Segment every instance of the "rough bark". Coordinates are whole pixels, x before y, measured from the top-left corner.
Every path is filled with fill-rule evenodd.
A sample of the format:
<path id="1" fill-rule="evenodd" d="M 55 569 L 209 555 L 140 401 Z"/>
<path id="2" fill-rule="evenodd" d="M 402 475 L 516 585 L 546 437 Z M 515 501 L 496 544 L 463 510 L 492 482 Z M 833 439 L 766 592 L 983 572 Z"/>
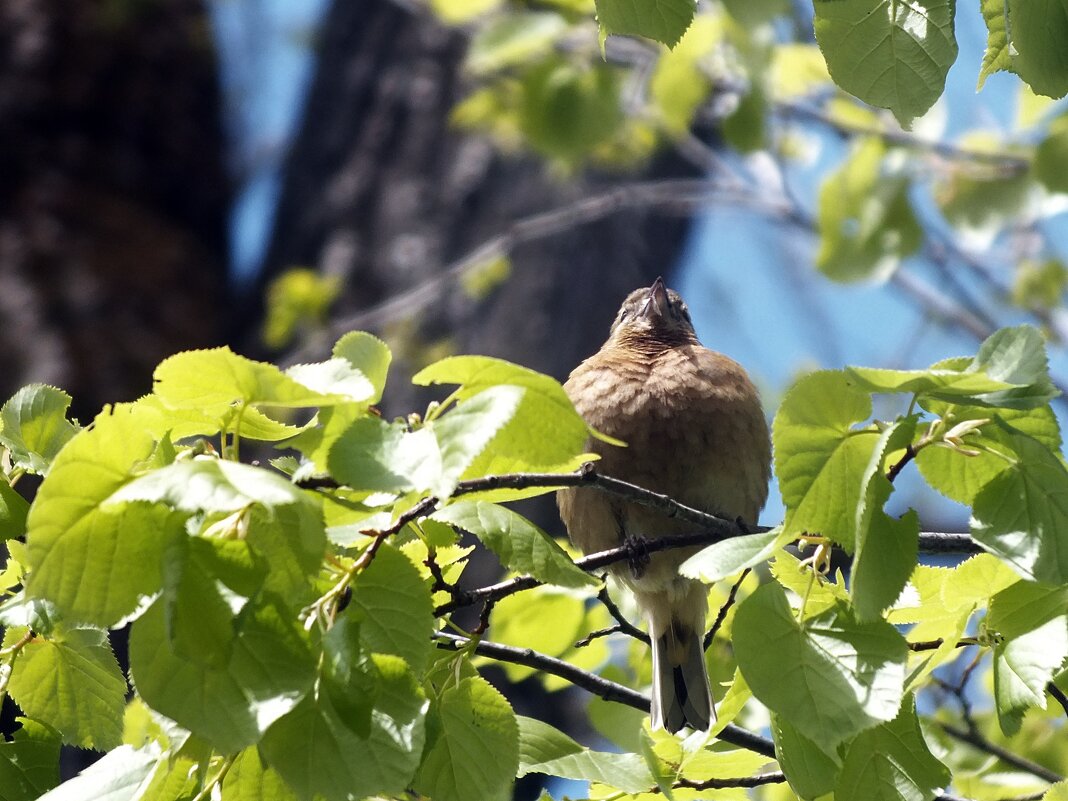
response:
<path id="1" fill-rule="evenodd" d="M 78 416 L 89 418 L 105 402 L 131 399 L 149 390 L 153 365 L 173 351 L 220 340 L 224 308 L 225 230 L 229 191 L 224 169 L 218 84 L 208 21 L 200 0 L 156 0 L 144 3 L 68 3 L 61 0 L 10 0 L 0 5 L 0 193 L 0 365 L 3 398 L 30 380 L 52 383 L 73 393 Z"/>

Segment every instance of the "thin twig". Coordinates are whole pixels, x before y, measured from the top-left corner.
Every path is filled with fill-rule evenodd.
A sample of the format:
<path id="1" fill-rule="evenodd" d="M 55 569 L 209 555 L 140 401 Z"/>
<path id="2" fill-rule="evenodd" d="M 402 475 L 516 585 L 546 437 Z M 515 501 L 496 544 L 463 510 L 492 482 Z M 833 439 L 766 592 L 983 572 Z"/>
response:
<path id="1" fill-rule="evenodd" d="M 581 669 L 567 662 L 527 648 L 520 648 L 484 641 L 478 641 L 446 632 L 435 632 L 433 636 L 438 648 L 455 651 L 470 647 L 478 654 L 498 660 L 530 667 L 566 679 L 571 683 L 606 700 L 621 703 L 645 712 L 649 712 L 650 704 L 649 698 L 631 689 Z M 721 740 L 775 759 L 774 745 L 771 740 L 729 723 L 717 736 Z"/>
<path id="2" fill-rule="evenodd" d="M 707 651 L 712 644 L 716 635 L 724 622 L 729 610 L 735 602 L 737 593 L 742 583 L 751 571 L 751 568 L 745 568 L 732 586 L 724 603 L 720 608 L 716 618 L 713 624 L 704 637 L 703 646 L 703 650 Z"/>
<path id="3" fill-rule="evenodd" d="M 696 781 L 680 778 L 676 781 L 675 786 L 681 788 L 700 790 L 723 789 L 735 787 L 746 788 L 758 787 L 769 784 L 786 782 L 786 778 L 780 770 L 748 777 L 719 779 L 721 778 L 713 778 L 702 781 Z"/>
<path id="4" fill-rule="evenodd" d="M 904 453 L 900 459 L 888 469 L 886 477 L 892 484 L 896 478 L 904 467 L 916 457 L 916 451 L 911 443 L 907 445 Z"/>
<path id="5" fill-rule="evenodd" d="M 626 618 L 610 596 L 607 586 L 603 586 L 599 592 L 597 598 L 605 607 L 609 613 L 617 623 L 616 629 L 630 637 L 640 640 L 646 644 L 650 644 L 650 638 L 646 633 L 632 624 Z"/>
<path id="6" fill-rule="evenodd" d="M 990 741 L 977 732 L 972 732 L 945 722 L 937 722 L 941 729 L 947 734 L 957 740 L 971 745 L 981 751 L 996 757 L 1003 762 L 1051 783 L 1063 781 L 1065 777 L 1043 766 L 1018 755 Z"/>
<path id="7" fill-rule="evenodd" d="M 1047 684 L 1046 689 L 1061 706 L 1064 710 L 1066 715 L 1068 715 L 1068 697 L 1055 683 L 1051 681 Z"/>
<path id="8" fill-rule="evenodd" d="M 611 626 L 595 630 L 576 642 L 574 645 L 575 648 L 583 648 L 589 646 L 594 640 L 606 637 L 616 633 L 625 633 L 622 625 L 617 623 Z"/>
<path id="9" fill-rule="evenodd" d="M 907 643 L 909 650 L 915 652 L 935 650 L 943 645 L 944 641 L 941 639 L 924 641 L 912 641 Z M 978 640 L 971 638 L 964 638 L 957 641 L 954 647 L 961 648 L 979 644 Z"/>

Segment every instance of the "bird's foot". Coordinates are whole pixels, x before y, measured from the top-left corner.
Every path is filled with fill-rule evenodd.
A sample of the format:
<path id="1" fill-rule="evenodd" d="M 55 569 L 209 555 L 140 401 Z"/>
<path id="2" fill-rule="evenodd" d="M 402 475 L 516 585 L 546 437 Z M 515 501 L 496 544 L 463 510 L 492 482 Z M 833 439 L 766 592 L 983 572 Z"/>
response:
<path id="1" fill-rule="evenodd" d="M 750 529 L 741 516 L 737 516 L 735 520 L 736 525 L 739 529 L 743 535 L 747 535 L 751 533 Z"/>
<path id="2" fill-rule="evenodd" d="M 629 553 L 628 562 L 632 576 L 636 579 L 640 579 L 643 575 L 650 562 L 650 555 L 647 548 L 647 540 L 641 536 L 628 534 L 624 538 L 624 544 L 627 548 Z"/>

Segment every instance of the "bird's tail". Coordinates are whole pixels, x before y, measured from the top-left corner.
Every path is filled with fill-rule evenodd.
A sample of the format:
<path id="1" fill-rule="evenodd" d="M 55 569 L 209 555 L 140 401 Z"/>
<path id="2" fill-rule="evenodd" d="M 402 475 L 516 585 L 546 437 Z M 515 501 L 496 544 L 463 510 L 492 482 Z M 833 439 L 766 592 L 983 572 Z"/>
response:
<path id="1" fill-rule="evenodd" d="M 703 632 L 686 625 L 673 614 L 668 624 L 658 634 L 656 626 L 651 626 L 653 673 L 651 724 L 653 728 L 664 728 L 673 733 L 688 725 L 695 730 L 708 731 L 715 714 L 710 692 L 703 651 Z"/>

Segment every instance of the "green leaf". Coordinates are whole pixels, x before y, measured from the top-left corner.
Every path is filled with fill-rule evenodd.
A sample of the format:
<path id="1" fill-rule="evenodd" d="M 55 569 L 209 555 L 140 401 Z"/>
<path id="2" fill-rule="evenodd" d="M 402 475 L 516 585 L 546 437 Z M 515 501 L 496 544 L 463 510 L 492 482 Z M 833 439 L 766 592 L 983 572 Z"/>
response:
<path id="1" fill-rule="evenodd" d="M 23 647 L 12 673 L 9 688 L 12 697 L 26 715 L 47 722 L 61 734 L 64 742 L 81 747 L 108 750 L 120 744 L 122 739 L 122 721 L 126 683 L 104 631 L 93 628 L 58 629 L 50 639 L 36 637 Z M 8 630 L 5 645 L 12 644 L 7 641 L 19 631 Z"/>
<path id="2" fill-rule="evenodd" d="M 988 30 L 987 41 L 976 89 L 981 91 L 988 76 L 1001 71 L 1013 71 L 1013 66 L 1007 33 L 1008 13 L 1005 0 L 980 0 L 980 8 Z"/>
<path id="3" fill-rule="evenodd" d="M 889 160 L 886 145 L 875 136 L 857 140 L 847 161 L 825 179 L 820 189 L 817 221 L 820 243 L 816 266 L 831 279 L 844 282 L 868 279 L 885 280 L 900 264 L 901 259 L 916 252 L 922 243 L 923 231 L 912 210 L 908 195 L 909 182 L 905 175 L 888 167 Z M 817 0 L 817 9 L 830 6 L 841 7 L 864 5 L 867 14 L 870 5 L 862 0 Z"/>
<path id="4" fill-rule="evenodd" d="M 154 373 L 154 392 L 166 406 L 176 409 L 196 409 L 208 414 L 223 415 L 233 406 L 260 405 L 283 407 L 309 407 L 351 402 L 348 396 L 320 393 L 285 374 L 276 365 L 251 360 L 233 353 L 227 346 L 216 349 L 188 351 L 171 356 L 159 364 Z"/>
<path id="5" fill-rule="evenodd" d="M 766 95 L 759 85 L 753 85 L 748 93 L 741 97 L 735 110 L 721 122 L 721 129 L 724 137 L 728 144 L 740 153 L 748 153 L 767 148 L 767 126 L 768 104 Z"/>
<path id="6" fill-rule="evenodd" d="M 1025 581 L 1018 581 L 993 595 L 990 601 L 987 627 L 1008 640 L 1025 635 L 1062 616 L 1068 608 L 1068 586 L 1052 587 Z"/>
<path id="7" fill-rule="evenodd" d="M 293 379 L 303 386 L 313 390 L 325 396 L 342 396 L 353 402 L 369 402 L 377 391 L 369 379 L 345 358 L 333 358 L 323 362 L 294 365 L 286 369 L 285 375 Z"/>
<path id="8" fill-rule="evenodd" d="M 242 463 L 210 458 L 203 458 L 175 463 L 149 473 L 126 484 L 110 496 L 105 505 L 136 501 L 167 504 L 180 511 L 235 512 L 256 503 L 269 507 L 299 503 L 311 503 L 311 497 L 278 473 Z"/>
<path id="9" fill-rule="evenodd" d="M 647 791 L 655 784 L 644 759 L 636 754 L 622 754 L 593 751 L 580 745 L 563 733 L 548 724 L 536 719 L 519 716 L 519 778 L 533 772 L 581 781 L 600 782 L 633 794 Z"/>
<path id="10" fill-rule="evenodd" d="M 65 782 L 39 798 L 38 801 L 122 801 L 132 798 L 158 764 L 159 757 L 158 750 L 150 747 L 136 750 L 130 746 L 124 744 L 106 754 L 75 777 Z"/>
<path id="11" fill-rule="evenodd" d="M 369 655 L 363 651 L 360 639 L 360 626 L 350 614 L 344 614 L 339 617 L 323 639 L 324 650 L 323 667 L 321 674 L 322 688 L 326 691 L 332 706 L 347 726 L 363 738 L 369 736 L 373 706 L 377 690 L 378 675 Z"/>
<path id="12" fill-rule="evenodd" d="M 619 96 L 621 79 L 617 69 L 605 63 L 579 64 L 552 57 L 541 64 L 525 71 L 522 83 L 522 99 L 519 111 L 519 126 L 530 145 L 542 155 L 569 163 L 582 161 L 596 147 L 610 139 L 623 122 L 624 117 Z"/>
<path id="13" fill-rule="evenodd" d="M 519 573 L 530 574 L 542 582 L 570 587 L 584 587 L 598 584 L 597 580 L 576 566 L 570 557 L 553 538 L 522 516 L 504 507 L 481 501 L 459 501 L 435 513 L 434 519 L 459 527 L 475 535 L 496 554 L 504 566 Z"/>
<path id="14" fill-rule="evenodd" d="M 333 708 L 327 696 L 308 697 L 267 731 L 260 748 L 265 762 L 276 770 L 300 799 L 311 801 L 317 794 L 330 801 L 400 794 L 407 789 L 418 766 L 424 745 L 426 702 L 424 693 L 403 659 L 377 654 L 372 659 L 380 678 L 370 734 L 363 738 L 348 727 Z"/>
<path id="15" fill-rule="evenodd" d="M 649 81 L 649 98 L 666 131 L 679 137 L 689 132 L 695 112 L 708 97 L 711 90 L 711 83 L 703 64 L 723 38 L 723 24 L 709 15 L 700 15 L 674 49 L 660 54 Z"/>
<path id="16" fill-rule="evenodd" d="M 983 342 L 969 370 L 983 372 L 992 379 L 1015 385 L 1015 388 L 980 394 L 972 399 L 971 403 L 1002 408 L 1026 409 L 1041 406 L 1060 394 L 1049 378 L 1047 357 L 1043 338 L 1037 329 L 1029 325 L 999 329 Z"/>
<path id="17" fill-rule="evenodd" d="M 521 387 L 502 385 L 489 387 L 471 396 L 462 398 L 455 408 L 430 423 L 440 448 L 442 469 L 440 478 L 429 489 L 440 498 L 449 497 L 458 482 L 501 430 L 516 416 L 522 400 L 527 390 Z"/>
<path id="18" fill-rule="evenodd" d="M 308 645 L 306 634 L 298 627 L 286 607 L 278 602 L 264 601 L 243 610 L 227 664 L 220 668 L 188 660 L 176 654 L 168 640 L 163 603 L 157 601 L 133 626 L 130 641 L 130 660 L 133 683 L 145 702 L 224 753 L 232 753 L 254 743 L 273 722 L 291 710 L 311 686 L 315 675 L 315 659 Z"/>
<path id="19" fill-rule="evenodd" d="M 250 748 L 241 752 L 234 761 L 222 784 L 222 793 L 226 801 L 297 801 L 297 796 L 287 785 L 276 770 L 264 764 L 257 748 Z"/>
<path id="20" fill-rule="evenodd" d="M 971 522 L 971 535 L 987 550 L 1008 562 L 1023 577 L 1037 581 L 1058 584 L 1068 583 L 1068 472 L 1059 458 L 1044 445 L 1031 437 L 1004 427 L 1003 432 L 1015 455 L 1016 461 L 990 481 L 975 497 Z"/>
<path id="21" fill-rule="evenodd" d="M 359 490 L 401 493 L 428 487 L 440 478 L 441 471 L 441 454 L 432 430 L 426 427 L 409 432 L 403 424 L 386 422 L 374 416 L 365 416 L 357 419 L 339 436 L 330 448 L 326 464 L 331 475 L 341 482 Z"/>
<path id="22" fill-rule="evenodd" d="M 180 534 L 181 518 L 164 509 L 137 504 L 103 510 L 99 506 L 128 480 L 138 464 L 150 458 L 156 445 L 140 410 L 127 406 L 98 416 L 92 428 L 81 431 L 55 459 L 49 475 L 39 489 L 27 519 L 27 543 L 31 572 L 26 588 L 31 597 L 49 599 L 67 618 L 109 626 L 131 613 L 148 597 L 160 589 L 159 561 L 169 539 Z"/>
<path id="23" fill-rule="evenodd" d="M 351 608 L 361 611 L 360 628 L 360 640 L 367 651 L 403 657 L 417 673 L 421 673 L 427 663 L 432 649 L 433 609 L 430 593 L 417 568 L 402 552 L 389 545 L 382 545 L 368 567 L 359 574 L 352 585 Z"/>
<path id="24" fill-rule="evenodd" d="M 523 387 L 525 391 L 512 419 L 503 427 L 465 473 L 463 478 L 519 472 L 561 472 L 574 469 L 590 457 L 583 452 L 590 429 L 575 410 L 562 386 L 553 378 L 499 359 L 480 356 L 457 356 L 442 360 L 417 373 L 412 382 L 420 385 L 443 384 L 460 384 L 455 396 L 464 399 L 493 386 L 503 385 Z"/>
<path id="25" fill-rule="evenodd" d="M 501 797 L 513 780 L 519 764 L 519 732 L 515 714 L 503 696 L 481 677 L 468 677 L 443 692 L 435 709 L 438 721 L 437 736 L 432 740 L 415 779 L 414 788 L 425 796 L 444 801 L 467 801 L 471 799 Z"/>
<path id="26" fill-rule="evenodd" d="M 798 624 L 781 587 L 776 582 L 761 586 L 738 607 L 733 628 L 733 644 L 738 665 L 755 697 L 813 741 L 831 748 L 867 728 L 895 717 L 900 706 L 907 654 L 906 642 L 892 626 L 885 622 L 857 623 L 848 608 L 840 605 Z"/>
<path id="27" fill-rule="evenodd" d="M 552 11 L 527 11 L 516 9 L 510 13 L 493 18 L 479 28 L 472 39 L 466 55 L 465 69 L 475 76 L 483 76 L 513 67 L 520 67 L 550 52 L 554 43 L 567 29 L 567 23 L 561 15 Z"/>
<path id="28" fill-rule="evenodd" d="M 954 0 L 920 0 L 914 3 L 886 0 L 873 4 L 865 0 L 814 0 L 816 39 L 826 59 L 830 73 L 836 84 L 870 105 L 890 109 L 903 127 L 909 127 L 913 118 L 923 115 L 942 94 L 949 69 L 956 59 L 958 50 L 953 30 Z"/>
<path id="29" fill-rule="evenodd" d="M 914 510 L 909 510 L 899 518 L 893 518 L 879 511 L 874 514 L 865 533 L 865 544 L 856 554 L 851 580 L 851 590 L 859 621 L 874 620 L 899 597 L 917 563 L 918 543 L 920 527 L 918 516 Z"/>
<path id="30" fill-rule="evenodd" d="M 0 541 L 22 537 L 26 530 L 26 520 L 29 508 L 29 503 L 4 479 L 0 477 Z"/>
<path id="31" fill-rule="evenodd" d="M 950 782 L 950 771 L 932 755 L 924 739 L 915 710 L 914 699 L 909 695 L 903 701 L 901 711 L 894 720 L 859 734 L 848 747 L 834 794 L 835 801 L 929 801 Z"/>
<path id="32" fill-rule="evenodd" d="M 336 298 L 341 288 L 341 277 L 337 275 L 324 275 L 316 270 L 308 268 L 290 268 L 271 280 L 266 293 L 266 306 L 262 337 L 265 345 L 272 350 L 279 350 L 287 345 L 304 329 L 322 326 L 330 306 Z"/>
<path id="33" fill-rule="evenodd" d="M 328 459 L 329 471 L 339 480 L 357 489 L 394 492 L 429 491 L 443 499 L 451 494 L 459 480 L 486 449 L 488 445 L 516 414 L 525 393 L 523 388 L 515 386 L 493 386 L 461 400 L 456 407 L 412 432 L 399 423 L 389 424 L 375 417 L 358 418 L 332 447 Z"/>
<path id="34" fill-rule="evenodd" d="M 1010 467 L 1010 460 L 999 454 L 1012 455 L 1011 435 L 1013 431 L 1028 435 L 1052 450 L 1059 451 L 1061 444 L 1059 425 L 1051 407 L 1045 406 L 1024 410 L 1000 409 L 996 411 L 986 407 L 970 406 L 943 407 L 939 405 L 925 404 L 929 410 L 945 418 L 949 427 L 966 421 L 987 419 L 992 421 L 964 440 L 966 449 L 977 452 L 976 456 L 945 447 L 926 447 L 917 454 L 916 463 L 925 480 L 935 489 L 955 501 L 970 506 L 979 492 L 995 477 Z"/>
<path id="35" fill-rule="evenodd" d="M 1068 115 L 1062 115 L 1051 122 L 1048 134 L 1039 144 L 1036 149 L 1032 169 L 1035 176 L 1050 192 L 1068 192 Z"/>
<path id="36" fill-rule="evenodd" d="M 382 340 L 367 332 L 355 331 L 344 335 L 335 344 L 332 353 L 333 357 L 347 360 L 352 367 L 366 377 L 372 386 L 373 392 L 366 400 L 376 404 L 382 397 L 392 357 L 390 349 Z"/>
<path id="37" fill-rule="evenodd" d="M 801 733 L 779 715 L 772 715 L 771 732 L 775 745 L 776 757 L 792 789 L 803 799 L 813 799 L 827 794 L 834 790 L 841 764 L 836 754 L 829 754 Z"/>
<path id="38" fill-rule="evenodd" d="M 965 402 L 973 395 L 1013 388 L 1012 384 L 995 380 L 980 372 L 931 368 L 927 370 L 899 370 L 850 366 L 845 368 L 846 373 L 857 382 L 859 387 L 870 393 L 908 393 L 945 400 L 951 402 Z"/>
<path id="39" fill-rule="evenodd" d="M 257 564 L 248 543 L 240 540 L 194 537 L 178 537 L 165 552 L 164 567 L 163 600 L 168 638 L 176 655 L 197 662 L 222 667 L 229 661 L 234 633 L 234 617 L 262 584 L 264 570 L 262 564 Z"/>
<path id="40" fill-rule="evenodd" d="M 66 392 L 44 384 L 31 384 L 19 390 L 0 409 L 0 444 L 9 449 L 13 466 L 40 475 L 47 475 L 53 460 L 61 449 L 79 430 L 76 425 L 67 420 L 67 411 L 72 399 Z"/>
<path id="41" fill-rule="evenodd" d="M 60 736 L 54 729 L 39 722 L 26 718 L 19 718 L 20 728 L 14 732 L 13 740 L 0 742 L 0 801 L 34 801 L 59 783 Z"/>
<path id="42" fill-rule="evenodd" d="M 851 426 L 871 415 L 871 400 L 842 372 L 816 372 L 803 378 L 787 393 L 773 423 L 775 466 L 786 511 L 783 529 L 789 534 L 820 533 L 850 549 L 854 546 L 857 508 L 865 489 L 862 478 L 880 440 L 880 433 L 874 429 L 858 431 Z"/>
<path id="43" fill-rule="evenodd" d="M 1025 711 L 1033 707 L 1046 708 L 1046 686 L 1060 671 L 1068 655 L 1068 615 L 1063 613 L 1068 607 L 1068 597 L 1061 609 L 1062 614 L 1026 633 L 997 644 L 994 654 L 994 698 L 999 724 L 1004 734 L 1011 736 L 1019 732 Z"/>
<path id="44" fill-rule="evenodd" d="M 730 538 L 707 547 L 685 561 L 679 568 L 679 574 L 711 584 L 767 561 L 779 550 L 794 539 L 793 535 L 777 527 L 766 532 Z"/>
<path id="45" fill-rule="evenodd" d="M 587 619 L 584 598 L 574 592 L 543 586 L 527 592 L 506 597 L 494 606 L 491 621 L 495 641 L 508 645 L 531 649 L 558 658 L 573 648 L 574 643 L 588 633 L 591 627 L 584 625 Z M 522 665 L 506 663 L 501 666 L 511 682 L 516 683 L 537 673 L 536 669 Z M 553 621 L 551 626 L 544 625 L 546 620 Z"/>
<path id="46" fill-rule="evenodd" d="M 669 47 L 674 47 L 689 27 L 695 16 L 695 0 L 596 0 L 597 17 L 602 37 L 614 34 L 635 35 L 661 42 Z"/>
<path id="47" fill-rule="evenodd" d="M 1056 98 L 1063 97 L 1068 91 L 1068 56 L 1061 44 L 1068 39 L 1068 11 L 1059 0 L 1008 0 L 1011 47 L 1015 52 L 1013 56 L 1013 65 L 1016 72 L 1038 94 Z"/>

